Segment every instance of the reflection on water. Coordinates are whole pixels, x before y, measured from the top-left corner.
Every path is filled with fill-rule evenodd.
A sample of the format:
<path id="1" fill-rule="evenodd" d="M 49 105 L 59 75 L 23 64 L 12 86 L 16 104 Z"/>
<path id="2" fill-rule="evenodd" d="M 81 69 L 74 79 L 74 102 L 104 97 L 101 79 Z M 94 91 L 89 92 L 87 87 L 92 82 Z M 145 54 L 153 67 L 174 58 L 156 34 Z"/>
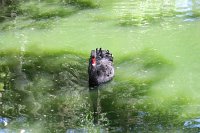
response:
<path id="1" fill-rule="evenodd" d="M 186 14 L 182 14 L 184 15 L 188 15 L 189 16 L 190 15 L 191 17 L 192 13 L 192 7 L 193 9 L 192 5 L 193 7 L 193 2 L 191 1 L 186 0 L 184 1 L 177 0 L 176 3 L 176 11 L 181 13 L 181 12 Z"/>
<path id="2" fill-rule="evenodd" d="M 172 17 L 169 19 L 173 19 L 175 17 L 179 17 L 185 21 L 194 20 L 199 13 L 197 8 L 200 8 L 198 0 L 197 1 L 187 0 L 172 0 L 156 1 L 152 0 L 144 1 L 135 1 L 129 0 L 127 1 L 119 2 L 115 3 L 114 10 L 120 21 L 120 25 L 127 25 L 144 26 L 152 23 L 159 22 L 166 19 L 166 17 Z"/>
<path id="3" fill-rule="evenodd" d="M 187 128 L 200 128 L 200 120 L 198 117 L 197 119 L 193 119 L 191 120 L 185 121 L 184 126 Z"/>

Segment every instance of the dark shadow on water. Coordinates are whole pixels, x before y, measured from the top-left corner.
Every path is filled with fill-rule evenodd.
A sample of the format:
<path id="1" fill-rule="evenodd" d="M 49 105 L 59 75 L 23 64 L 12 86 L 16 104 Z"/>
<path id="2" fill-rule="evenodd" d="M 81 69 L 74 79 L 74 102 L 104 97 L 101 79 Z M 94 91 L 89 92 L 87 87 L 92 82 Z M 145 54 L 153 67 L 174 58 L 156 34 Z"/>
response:
<path id="1" fill-rule="evenodd" d="M 92 106 L 93 110 L 92 108 L 93 112 L 93 123 L 96 124 L 94 125 L 99 124 L 98 122 L 98 118 L 99 114 L 100 113 L 98 109 L 99 109 L 100 105 L 99 104 L 99 92 L 98 88 L 93 88 L 95 89 L 90 89 L 90 99 L 92 102 Z"/>

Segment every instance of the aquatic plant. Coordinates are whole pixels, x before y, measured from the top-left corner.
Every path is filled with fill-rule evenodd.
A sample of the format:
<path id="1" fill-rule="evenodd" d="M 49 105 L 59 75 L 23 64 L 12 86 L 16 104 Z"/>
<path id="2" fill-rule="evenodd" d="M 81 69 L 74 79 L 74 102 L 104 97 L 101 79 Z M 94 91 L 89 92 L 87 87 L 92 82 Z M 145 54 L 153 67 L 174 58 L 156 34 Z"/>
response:
<path id="1" fill-rule="evenodd" d="M 1 0 L 0 3 L 0 22 L 2 22 L 6 20 L 6 19 L 11 17 L 11 18 L 16 16 L 16 13 L 18 9 L 19 0 L 13 0 L 15 1 L 11 0 Z"/>
<path id="2" fill-rule="evenodd" d="M 62 2 L 66 4 L 69 4 L 77 7 L 81 9 L 94 8 L 98 7 L 99 5 L 98 6 L 98 1 L 92 0 L 63 0 Z"/>
<path id="3" fill-rule="evenodd" d="M 79 11 L 86 9 L 91 9 L 96 8 L 98 7 L 98 3 L 97 1 L 87 0 L 67 0 L 63 1 L 57 0 L 51 0 L 31 1 L 24 1 L 20 0 L 16 1 L 12 1 L 8 0 L 8 1 L 9 2 L 5 1 L 5 4 L 0 5 L 1 9 L 0 10 L 0 22 L 2 22 L 6 21 L 6 24 L 2 23 L 0 27 L 0 29 L 6 31 L 6 30 L 17 29 L 32 28 L 45 29 L 51 27 L 55 19 L 59 17 L 65 17 L 70 16 L 78 12 Z M 19 17 L 17 21 L 27 21 L 27 23 L 23 23 L 19 24 L 14 21 L 15 17 Z"/>
<path id="4" fill-rule="evenodd" d="M 153 50 L 146 49 L 142 51 L 127 54 L 116 59 L 115 61 L 116 71 L 116 75 L 113 81 L 107 84 L 101 86 L 95 91 L 90 91 L 88 94 L 87 57 L 85 54 L 78 53 L 71 51 L 38 51 L 33 47 L 29 48 L 23 54 L 19 51 L 2 51 L 0 54 L 0 80 L 2 95 L 1 99 L 3 112 L 0 112 L 1 117 L 5 118 L 9 118 L 9 129 L 18 130 L 22 128 L 29 130 L 40 132 L 62 132 L 75 130 L 93 132 L 108 131 L 113 132 L 118 131 L 122 132 L 153 131 L 181 130 L 182 122 L 193 117 L 197 117 L 200 113 L 191 114 L 183 113 L 189 111 L 193 112 L 199 109 L 196 104 L 192 110 L 186 106 L 191 99 L 182 95 L 179 97 L 167 97 L 172 100 L 163 100 L 162 98 L 152 97 L 147 94 L 151 93 L 151 88 L 157 83 L 174 71 L 174 64 Z M 38 128 L 42 125 L 45 129 Z"/>
<path id="5" fill-rule="evenodd" d="M 70 52 L 63 51 L 39 54 L 26 51 L 22 56 L 17 52 L 11 54 L 10 52 L 1 52 L 1 63 L 0 67 L 1 73 L 0 81 L 3 89 L 3 95 L 1 99 L 3 103 L 2 108 L 3 112 L 0 112 L 0 115 L 6 118 L 10 118 L 12 120 L 9 124 L 9 130 L 18 130 L 24 127 L 36 132 L 34 128 L 38 122 L 46 128 L 36 131 L 38 132 L 63 132 L 71 128 L 86 128 L 87 131 L 92 132 L 98 132 L 103 126 L 107 120 L 105 117 L 104 113 L 100 114 L 99 119 L 102 123 L 98 126 L 94 128 L 93 119 L 93 113 L 91 109 L 92 104 L 88 98 L 88 94 L 84 92 L 88 92 L 87 71 L 87 67 L 85 58 Z M 24 118 L 24 121 L 18 121 L 19 118 Z"/>
<path id="6" fill-rule="evenodd" d="M 24 15 L 29 14 L 27 15 L 34 19 L 47 19 L 53 17 L 63 17 L 68 16 L 75 13 L 80 10 L 87 8 L 93 8 L 97 7 L 96 3 L 90 0 L 65 0 L 61 2 L 60 0 L 56 0 L 52 1 L 45 0 L 43 1 L 39 2 L 41 3 L 33 2 L 23 3 L 21 7 L 21 11 Z"/>
<path id="7" fill-rule="evenodd" d="M 143 131 L 146 127 L 149 132 L 151 127 L 147 127 L 146 121 L 148 124 L 149 120 L 145 118 L 148 116 L 153 119 L 152 117 L 147 114 L 153 112 L 148 112 L 150 108 L 148 108 L 148 102 L 151 98 L 146 95 L 149 93 L 151 87 L 156 83 L 163 79 L 164 77 L 168 75 L 170 71 L 173 71 L 173 63 L 167 60 L 158 54 L 153 51 L 146 49 L 148 50 L 141 51 L 137 53 L 130 53 L 120 58 L 116 59 L 116 63 L 115 66 L 117 67 L 116 71 L 116 75 L 113 82 L 105 86 L 101 86 L 99 91 L 96 95 L 96 101 L 100 108 L 101 112 L 106 113 L 106 117 L 108 118 L 111 132 L 113 130 L 115 131 L 120 129 L 121 132 L 138 131 L 137 127 L 141 127 Z M 174 119 L 174 123 L 176 122 L 178 115 Z M 171 111 L 172 115 L 176 116 Z M 161 123 L 154 123 L 154 125 Z M 140 107 L 146 108 L 144 109 Z M 135 127 L 132 129 L 130 128 Z"/>
<path id="8" fill-rule="evenodd" d="M 63 5 L 55 4 L 39 3 L 39 4 L 36 2 L 27 2 L 29 3 L 24 3 L 20 6 L 21 8 L 20 7 L 21 13 L 24 15 L 22 16 L 27 16 L 33 19 L 39 20 L 42 19 L 48 19 L 54 17 L 63 17 L 68 16 L 76 12 L 78 10 L 72 7 L 67 6 L 69 7 L 67 7 Z"/>

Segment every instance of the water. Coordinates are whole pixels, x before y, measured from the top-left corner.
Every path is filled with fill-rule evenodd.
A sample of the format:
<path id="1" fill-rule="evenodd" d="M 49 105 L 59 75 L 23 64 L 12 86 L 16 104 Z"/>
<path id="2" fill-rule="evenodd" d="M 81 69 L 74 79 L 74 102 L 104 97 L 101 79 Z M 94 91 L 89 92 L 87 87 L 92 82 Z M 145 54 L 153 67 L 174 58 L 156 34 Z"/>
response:
<path id="1" fill-rule="evenodd" d="M 16 18 L 6 17 L 0 24 L 0 56 L 0 132 L 38 132 L 131 132 L 199 132 L 200 102 L 199 90 L 200 86 L 199 82 L 200 72 L 199 63 L 200 22 L 199 15 L 200 1 L 196 0 L 175 0 L 155 1 L 151 0 L 141 1 L 124 0 L 100 1 L 89 1 L 84 2 L 67 4 L 65 0 L 58 5 L 55 0 L 52 1 L 30 2 L 20 4 Z M 99 87 L 95 90 L 89 92 L 87 70 L 90 51 L 97 47 L 101 47 L 105 49 L 109 49 L 114 55 L 114 63 L 116 71 L 116 75 L 112 81 Z"/>

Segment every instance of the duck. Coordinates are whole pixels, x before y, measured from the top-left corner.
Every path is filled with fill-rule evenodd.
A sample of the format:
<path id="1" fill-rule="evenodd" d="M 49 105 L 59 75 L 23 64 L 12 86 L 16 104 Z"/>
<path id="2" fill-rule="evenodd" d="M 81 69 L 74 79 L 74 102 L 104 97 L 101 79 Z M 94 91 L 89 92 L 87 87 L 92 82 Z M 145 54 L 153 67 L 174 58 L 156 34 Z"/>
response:
<path id="1" fill-rule="evenodd" d="M 96 48 L 96 50 L 91 50 L 91 54 L 89 60 L 88 72 L 89 78 L 89 86 L 92 87 L 98 86 L 102 84 L 112 80 L 114 76 L 113 56 L 112 53 L 108 50 L 103 50 L 100 48 Z"/>

